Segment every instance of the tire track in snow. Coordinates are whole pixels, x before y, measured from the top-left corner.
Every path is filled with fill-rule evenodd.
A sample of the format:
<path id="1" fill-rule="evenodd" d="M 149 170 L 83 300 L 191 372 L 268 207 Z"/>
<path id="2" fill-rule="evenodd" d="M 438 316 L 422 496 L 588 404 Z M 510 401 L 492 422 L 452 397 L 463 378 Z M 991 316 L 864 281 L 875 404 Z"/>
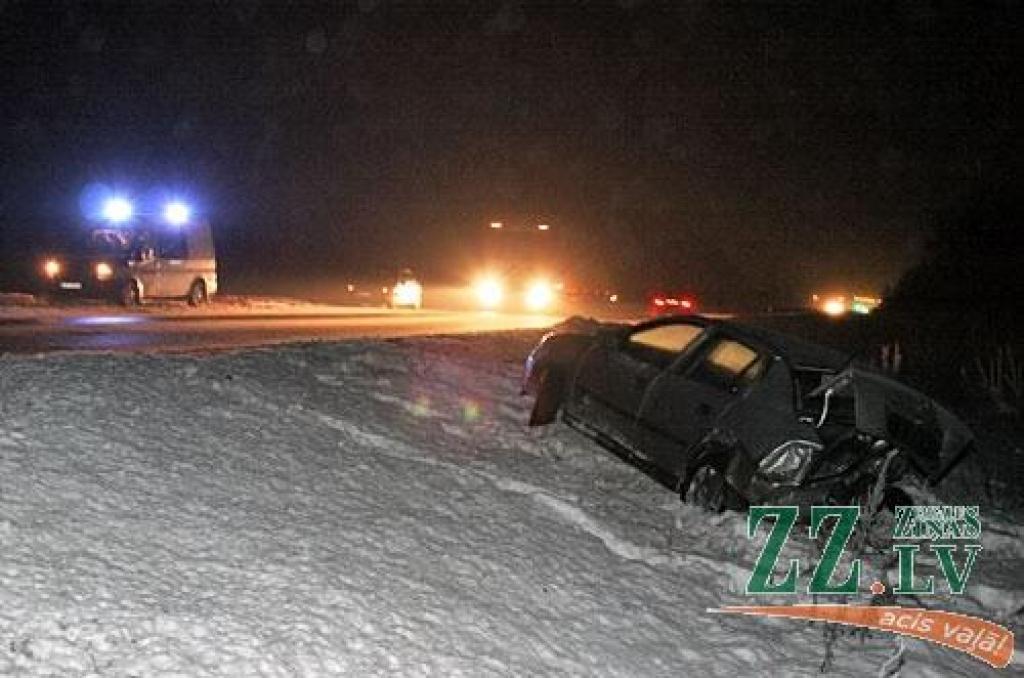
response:
<path id="1" fill-rule="evenodd" d="M 600 541 L 608 551 L 623 559 L 642 563 L 655 569 L 666 568 L 689 571 L 697 568 L 712 572 L 724 573 L 733 586 L 730 590 L 739 590 L 744 588 L 749 571 L 730 561 L 719 560 L 695 554 L 683 554 L 667 552 L 655 547 L 643 546 L 618 536 L 611 529 L 579 507 L 571 504 L 539 488 L 527 492 L 533 499 L 553 512 L 559 517 Z M 512 492 L 524 492 L 523 488 L 509 488 Z"/>
<path id="2" fill-rule="evenodd" d="M 530 497 L 559 519 L 574 526 L 599 541 L 607 551 L 624 560 L 643 564 L 654 569 L 669 569 L 675 571 L 700 571 L 724 576 L 726 580 L 725 591 L 743 592 L 752 565 L 695 553 L 681 553 L 659 547 L 645 546 L 619 536 L 608 526 L 579 507 L 575 496 L 560 496 L 547 489 L 522 481 L 500 476 L 482 469 L 425 455 L 418 449 L 395 436 L 372 431 L 351 421 L 306 408 L 304 412 L 330 428 L 340 432 L 357 444 L 372 449 L 378 454 L 401 461 L 427 465 L 443 469 L 458 477 L 488 484 L 502 491 Z M 1019 616 L 1024 601 L 1015 590 L 980 584 L 974 587 L 974 595 L 967 597 L 972 606 L 982 611 L 996 610 L 1003 618 Z M 407 412 L 414 413 L 415 403 L 376 390 L 370 395 L 375 401 L 399 405 Z M 1014 552 L 1020 547 L 1011 536 L 1016 536 L 1011 526 L 1010 534 L 992 534 L 987 538 Z M 449 422 L 438 411 L 430 411 L 428 417 L 440 419 L 443 430 L 449 433 L 458 431 L 465 436 L 461 429 Z M 340 385 L 321 379 L 317 381 L 336 387 Z M 261 393 L 255 398 L 266 400 L 269 394 Z M 280 410 L 279 406 L 270 406 L 274 410 Z"/>
<path id="3" fill-rule="evenodd" d="M 373 448 L 379 453 L 390 458 L 443 468 L 463 477 L 472 477 L 501 491 L 530 497 L 560 518 L 600 541 L 609 552 L 622 559 L 641 563 L 656 569 L 665 567 L 675 570 L 690 570 L 697 568 L 711 572 L 724 573 L 733 586 L 732 591 L 744 588 L 749 571 L 734 563 L 695 554 L 666 553 L 658 548 L 640 545 L 618 536 L 607 526 L 572 503 L 575 497 L 561 497 L 544 488 L 523 481 L 501 477 L 478 468 L 471 468 L 451 462 L 425 456 L 411 446 L 399 440 L 367 430 L 351 422 L 316 411 L 315 416 L 322 423 L 345 434 L 355 442 Z"/>
<path id="4" fill-rule="evenodd" d="M 561 496 L 545 488 L 523 481 L 500 476 L 482 469 L 425 455 L 418 449 L 394 435 L 376 432 L 349 420 L 305 407 L 301 413 L 311 416 L 320 423 L 343 434 L 352 442 L 373 450 L 376 454 L 400 461 L 427 465 L 445 470 L 460 478 L 471 479 L 490 485 L 501 491 L 529 497 L 549 511 L 557 518 L 574 526 L 598 540 L 608 552 L 624 560 L 643 564 L 654 569 L 665 568 L 675 571 L 700 571 L 725 576 L 727 582 L 724 591 L 741 591 L 745 588 L 750 566 L 742 567 L 735 562 L 693 553 L 681 554 L 656 547 L 640 545 L 615 534 L 613 530 L 578 506 L 576 496 Z M 400 400 L 389 395 L 383 399 L 373 398 L 379 401 Z"/>

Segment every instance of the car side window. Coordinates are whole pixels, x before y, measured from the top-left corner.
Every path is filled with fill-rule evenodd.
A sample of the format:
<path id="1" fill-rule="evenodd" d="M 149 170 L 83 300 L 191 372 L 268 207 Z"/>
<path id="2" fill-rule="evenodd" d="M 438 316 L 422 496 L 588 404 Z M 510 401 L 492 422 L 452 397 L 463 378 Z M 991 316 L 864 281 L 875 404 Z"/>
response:
<path id="1" fill-rule="evenodd" d="M 764 372 L 767 362 L 756 350 L 740 342 L 730 339 L 721 339 L 715 343 L 697 364 L 689 377 L 694 380 L 725 390 L 751 383 Z"/>
<path id="2" fill-rule="evenodd" d="M 185 234 L 180 232 L 165 232 L 160 234 L 158 238 L 158 254 L 161 258 L 168 259 L 183 259 L 187 258 L 187 250 Z"/>
<path id="3" fill-rule="evenodd" d="M 639 360 L 661 367 L 667 367 L 674 361 L 676 357 L 696 340 L 704 330 L 702 326 L 686 323 L 674 323 L 638 330 L 628 336 L 624 349 L 629 354 Z"/>

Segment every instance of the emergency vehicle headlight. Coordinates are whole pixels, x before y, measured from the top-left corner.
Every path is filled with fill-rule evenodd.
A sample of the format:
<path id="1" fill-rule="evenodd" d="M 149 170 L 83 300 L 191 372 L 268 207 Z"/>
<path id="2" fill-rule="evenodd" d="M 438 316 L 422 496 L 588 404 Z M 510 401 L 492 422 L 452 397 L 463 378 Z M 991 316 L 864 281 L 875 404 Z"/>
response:
<path id="1" fill-rule="evenodd" d="M 108 262 L 100 262 L 95 265 L 95 274 L 97 279 L 101 281 L 108 280 L 113 277 L 113 268 Z"/>

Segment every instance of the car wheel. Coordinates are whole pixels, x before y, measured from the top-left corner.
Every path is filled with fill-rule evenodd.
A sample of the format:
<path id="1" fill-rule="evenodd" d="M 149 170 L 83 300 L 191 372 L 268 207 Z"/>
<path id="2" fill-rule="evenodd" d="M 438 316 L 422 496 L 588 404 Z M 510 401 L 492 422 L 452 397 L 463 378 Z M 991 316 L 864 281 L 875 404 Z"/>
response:
<path id="1" fill-rule="evenodd" d="M 682 489 L 681 497 L 684 502 L 692 504 L 712 513 L 721 513 L 727 510 L 738 510 L 743 508 L 746 503 L 738 493 L 734 490 L 725 477 L 725 468 L 724 457 L 701 460 L 693 471 L 689 473 Z"/>
<path id="2" fill-rule="evenodd" d="M 545 369 L 540 376 L 536 399 L 530 416 L 529 425 L 534 426 L 543 425 L 553 422 L 562 404 L 564 392 L 564 380 L 561 374 L 550 369 Z"/>
<path id="3" fill-rule="evenodd" d="M 122 289 L 121 301 L 123 306 L 129 307 L 138 306 L 141 301 L 141 297 L 138 285 L 135 281 L 127 281 Z"/>
<path id="4" fill-rule="evenodd" d="M 187 299 L 189 305 L 195 307 L 206 303 L 208 300 L 205 284 L 201 281 L 195 281 L 190 288 Z"/>

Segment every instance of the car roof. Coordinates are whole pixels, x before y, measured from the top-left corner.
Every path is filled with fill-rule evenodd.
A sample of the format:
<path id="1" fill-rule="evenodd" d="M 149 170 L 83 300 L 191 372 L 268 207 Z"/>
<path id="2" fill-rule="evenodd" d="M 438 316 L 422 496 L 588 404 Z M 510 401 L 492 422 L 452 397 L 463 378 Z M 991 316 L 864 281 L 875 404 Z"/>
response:
<path id="1" fill-rule="evenodd" d="M 742 325 L 730 322 L 721 322 L 731 330 L 745 335 L 763 343 L 782 356 L 795 367 L 812 367 L 836 370 L 841 369 L 849 363 L 850 357 L 847 353 L 785 333 L 749 325 Z"/>
<path id="2" fill-rule="evenodd" d="M 645 324 L 652 326 L 688 322 L 720 331 L 729 336 L 757 344 L 781 356 L 794 367 L 808 367 L 835 370 L 841 369 L 849 363 L 850 356 L 845 353 L 786 333 L 724 319 L 698 315 L 683 315 L 656 319 Z"/>

